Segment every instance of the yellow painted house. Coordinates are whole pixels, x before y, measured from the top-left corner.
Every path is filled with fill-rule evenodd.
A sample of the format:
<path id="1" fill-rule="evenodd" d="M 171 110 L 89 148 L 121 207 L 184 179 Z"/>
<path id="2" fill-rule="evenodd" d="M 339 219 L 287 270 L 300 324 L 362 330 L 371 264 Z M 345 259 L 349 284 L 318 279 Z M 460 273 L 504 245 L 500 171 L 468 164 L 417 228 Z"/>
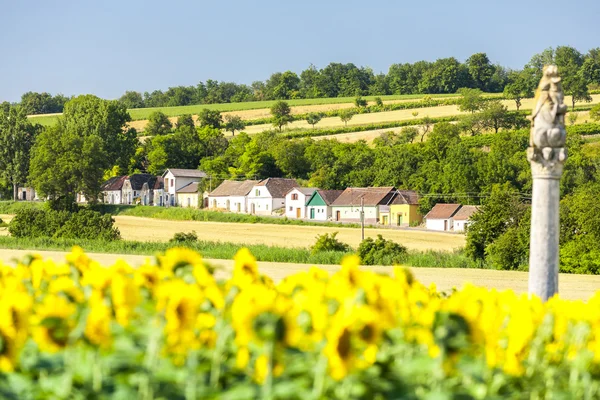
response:
<path id="1" fill-rule="evenodd" d="M 419 212 L 418 195 L 415 191 L 405 190 L 396 190 L 393 197 L 391 199 L 386 205 L 381 205 L 379 215 L 379 223 L 383 225 L 404 226 L 408 226 L 422 223 L 423 217 Z"/>

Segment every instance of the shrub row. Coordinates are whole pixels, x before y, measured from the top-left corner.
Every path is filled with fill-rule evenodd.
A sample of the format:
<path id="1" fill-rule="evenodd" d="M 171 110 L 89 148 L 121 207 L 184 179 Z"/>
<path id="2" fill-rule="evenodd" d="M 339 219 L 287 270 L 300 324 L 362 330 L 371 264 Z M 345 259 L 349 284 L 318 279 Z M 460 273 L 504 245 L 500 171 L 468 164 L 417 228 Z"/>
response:
<path id="1" fill-rule="evenodd" d="M 582 124 L 569 126 L 567 128 L 568 133 L 575 134 L 584 135 L 582 136 L 591 135 L 595 135 L 600 134 L 600 123 L 586 123 Z"/>
<path id="2" fill-rule="evenodd" d="M 116 240 L 120 238 L 120 233 L 118 229 L 113 226 L 115 220 L 109 215 L 104 215 L 96 211 L 85 209 L 81 209 L 77 212 L 57 211 L 47 209 L 25 208 L 18 210 L 15 216 L 9 225 L 9 231 L 12 236 L 18 238 L 33 238 L 44 237 L 78 239 L 95 239 L 107 241 Z"/>

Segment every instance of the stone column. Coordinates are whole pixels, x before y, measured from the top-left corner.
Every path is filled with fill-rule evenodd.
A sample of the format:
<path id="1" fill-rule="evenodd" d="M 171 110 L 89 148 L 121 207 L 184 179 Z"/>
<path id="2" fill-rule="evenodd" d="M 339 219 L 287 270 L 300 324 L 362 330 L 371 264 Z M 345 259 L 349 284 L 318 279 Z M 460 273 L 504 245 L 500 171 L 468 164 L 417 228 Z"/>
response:
<path id="1" fill-rule="evenodd" d="M 533 181 L 532 198 L 529 273 L 529 292 L 538 296 L 544 301 L 558 293 L 559 249 L 559 184 L 567 154 L 565 147 L 566 137 L 564 118 L 567 108 L 563 103 L 564 96 L 562 90 L 561 82 L 556 66 L 551 65 L 545 67 L 543 76 L 538 87 L 536 108 L 533 110 L 530 143 L 527 153 L 527 157 L 531 164 Z"/>
<path id="2" fill-rule="evenodd" d="M 531 164 L 533 178 L 531 227 L 529 271 L 529 292 L 537 295 L 545 301 L 558 292 L 559 250 L 559 182 L 563 168 L 563 162 L 566 157 L 564 148 L 552 149 L 553 154 L 551 160 L 546 160 L 538 154 L 537 158 L 533 148 L 529 148 L 528 154 Z"/>

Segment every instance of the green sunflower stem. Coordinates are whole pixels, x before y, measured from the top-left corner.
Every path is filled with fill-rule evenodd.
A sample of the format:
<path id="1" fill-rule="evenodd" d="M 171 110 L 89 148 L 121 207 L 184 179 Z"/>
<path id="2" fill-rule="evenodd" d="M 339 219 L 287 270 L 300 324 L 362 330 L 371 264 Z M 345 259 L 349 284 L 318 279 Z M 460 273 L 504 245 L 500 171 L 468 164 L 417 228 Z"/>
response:
<path id="1" fill-rule="evenodd" d="M 314 378 L 313 383 L 312 394 L 314 399 L 320 399 L 323 393 L 325 382 L 325 378 L 327 366 L 327 358 L 324 352 L 325 351 L 321 351 L 319 356 L 315 370 Z"/>
<path id="2" fill-rule="evenodd" d="M 94 351 L 93 358 L 92 384 L 93 390 L 97 393 L 101 391 L 103 382 L 102 368 L 100 351 L 101 350 L 97 349 Z"/>
<path id="3" fill-rule="evenodd" d="M 267 358 L 267 374 L 262 386 L 262 399 L 269 400 L 273 399 L 273 377 L 274 355 L 274 340 L 269 340 L 265 342 L 264 348 Z"/>
<path id="4" fill-rule="evenodd" d="M 198 351 L 190 351 L 187 358 L 187 369 L 188 375 L 187 380 L 186 387 L 185 400 L 197 400 L 197 377 L 198 355 Z"/>
<path id="5" fill-rule="evenodd" d="M 210 386 L 214 388 L 218 387 L 220 377 L 221 369 L 221 364 L 223 349 L 227 339 L 227 336 L 223 327 L 223 321 L 222 317 L 219 317 L 216 324 L 216 331 L 220 333 L 217 337 L 215 348 L 212 354 L 210 377 Z"/>
<path id="6" fill-rule="evenodd" d="M 159 348 L 159 343 L 163 328 L 161 323 L 156 323 L 149 336 L 148 345 L 145 356 L 144 362 L 144 366 L 146 369 L 146 373 L 143 377 L 140 384 L 138 394 L 140 400 L 152 400 L 154 396 L 152 384 L 152 378 Z"/>

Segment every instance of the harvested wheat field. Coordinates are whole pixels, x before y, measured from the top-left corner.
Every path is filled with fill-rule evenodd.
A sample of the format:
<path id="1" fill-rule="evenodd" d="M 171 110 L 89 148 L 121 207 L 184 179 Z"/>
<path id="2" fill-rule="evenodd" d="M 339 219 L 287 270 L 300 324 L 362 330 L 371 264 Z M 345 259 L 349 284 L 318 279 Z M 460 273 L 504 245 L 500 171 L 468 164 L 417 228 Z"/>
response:
<path id="1" fill-rule="evenodd" d="M 448 291 L 454 288 L 459 288 L 469 283 L 499 290 L 511 289 L 518 293 L 525 293 L 527 289 L 527 272 L 445 268 L 412 268 L 411 270 L 416 278 L 425 285 L 435 284 L 440 291 Z M 560 274 L 560 296 L 567 299 L 588 299 L 594 292 L 600 288 L 600 276 L 589 275 Z M 269 276 L 277 282 L 291 274 L 309 269 L 309 265 L 305 264 L 276 263 L 271 262 L 259 262 L 259 269 L 261 273 Z M 45 258 L 51 258 L 58 262 L 64 260 L 66 252 L 52 251 L 6 250 L 0 249 L 0 261 L 7 263 L 12 263 L 14 259 L 22 259 L 25 255 L 33 253 L 38 254 Z M 149 256 L 89 253 L 92 258 L 104 265 L 111 265 L 118 259 L 122 259 L 135 266 L 142 264 Z M 213 265 L 221 267 L 217 275 L 221 277 L 229 276 L 233 264 L 231 260 L 223 260 L 209 259 L 205 261 Z M 363 267 L 367 269 L 385 273 L 390 272 L 392 267 Z M 336 271 L 340 267 L 329 265 L 319 266 L 331 273 Z"/>
<path id="2" fill-rule="evenodd" d="M 357 228 L 262 224 L 186 221 L 165 220 L 126 216 L 116 216 L 115 220 L 123 239 L 141 241 L 167 241 L 172 238 L 175 233 L 196 231 L 200 240 L 228 242 L 247 244 L 262 244 L 289 247 L 305 248 L 314 244 L 315 238 L 318 234 L 338 232 L 338 239 L 354 247 L 358 246 L 361 240 L 361 231 Z M 375 229 L 365 229 L 365 237 L 375 237 L 380 233 L 384 238 L 393 240 L 406 246 L 410 249 L 421 250 L 433 249 L 437 250 L 448 251 L 465 246 L 465 236 L 460 234 L 411 230 Z"/>

